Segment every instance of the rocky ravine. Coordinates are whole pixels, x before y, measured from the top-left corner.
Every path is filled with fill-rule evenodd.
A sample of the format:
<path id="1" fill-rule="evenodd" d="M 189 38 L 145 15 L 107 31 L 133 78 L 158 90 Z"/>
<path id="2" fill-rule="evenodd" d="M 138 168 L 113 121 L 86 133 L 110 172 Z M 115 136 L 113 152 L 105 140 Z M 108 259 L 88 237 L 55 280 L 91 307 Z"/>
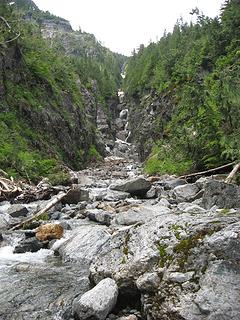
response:
<path id="1" fill-rule="evenodd" d="M 60 224 L 64 230 L 63 238 L 56 241 L 40 241 L 36 239 L 34 228 L 45 221 L 39 221 L 28 228 L 34 229 L 10 234 L 5 230 L 12 220 L 21 219 L 20 208 L 8 203 L 0 203 L 0 225 L 2 232 L 2 240 L 0 244 L 0 319 L 4 320 L 27 319 L 83 319 L 133 320 L 142 319 L 151 320 L 172 319 L 201 320 L 240 319 L 240 209 L 240 188 L 209 178 L 202 178 L 193 184 L 188 184 L 183 180 L 168 176 L 162 177 L 158 180 L 153 178 L 146 180 L 141 174 L 141 168 L 132 160 L 113 157 L 105 159 L 105 163 L 98 167 L 84 170 L 78 173 L 78 183 L 75 194 L 49 212 L 51 222 Z M 28 215 L 39 206 L 43 206 L 45 201 L 25 205 L 24 215 Z"/>

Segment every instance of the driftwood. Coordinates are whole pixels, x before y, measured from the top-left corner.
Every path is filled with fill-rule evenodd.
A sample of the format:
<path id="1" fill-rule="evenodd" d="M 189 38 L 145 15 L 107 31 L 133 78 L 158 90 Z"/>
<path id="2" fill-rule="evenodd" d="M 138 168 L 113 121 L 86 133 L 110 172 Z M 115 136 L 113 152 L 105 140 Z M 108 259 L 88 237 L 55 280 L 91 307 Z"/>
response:
<path id="1" fill-rule="evenodd" d="M 228 176 L 225 181 L 227 183 L 231 183 L 236 175 L 240 169 L 240 163 L 237 163 L 234 167 L 233 169 Z"/>
<path id="2" fill-rule="evenodd" d="M 29 223 L 35 220 L 40 216 L 45 213 L 49 210 L 55 205 L 61 201 L 68 193 L 70 190 L 66 193 L 67 192 L 61 192 L 49 202 L 48 203 L 47 205 L 31 217 L 23 221 L 12 228 L 11 227 L 10 231 L 13 231 L 20 228 L 26 224 L 27 223 Z"/>
<path id="3" fill-rule="evenodd" d="M 215 168 L 200 172 L 190 174 L 181 176 L 178 178 L 183 179 L 185 179 L 193 177 L 198 176 L 209 174 L 214 172 L 219 171 L 226 168 L 233 166 L 235 163 L 236 162 L 231 162 L 231 163 Z"/>
<path id="4" fill-rule="evenodd" d="M 3 199 L 7 199 L 12 196 L 16 196 L 18 194 L 22 192 L 22 191 L 21 187 L 12 180 L 6 178 L 0 177 L 0 197 L 3 197 Z"/>

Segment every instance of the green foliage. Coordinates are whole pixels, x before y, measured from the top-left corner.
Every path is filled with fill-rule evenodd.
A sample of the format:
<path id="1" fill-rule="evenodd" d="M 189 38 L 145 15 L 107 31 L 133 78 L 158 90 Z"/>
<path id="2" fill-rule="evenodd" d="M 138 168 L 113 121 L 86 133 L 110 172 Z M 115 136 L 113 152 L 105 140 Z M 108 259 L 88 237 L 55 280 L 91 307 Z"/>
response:
<path id="1" fill-rule="evenodd" d="M 146 173 L 151 175 L 157 173 L 164 174 L 166 173 L 179 175 L 188 172 L 192 164 L 191 160 L 184 159 L 183 155 L 182 155 L 180 150 L 172 148 L 170 145 L 164 145 L 160 140 L 156 146 L 153 149 L 152 153 L 145 163 L 144 169 Z"/>
<path id="2" fill-rule="evenodd" d="M 71 178 L 69 173 L 65 170 L 60 167 L 62 166 L 56 166 L 51 172 L 51 173 L 47 175 L 47 177 L 49 181 L 52 185 L 62 185 L 66 186 L 71 184 Z"/>
<path id="3" fill-rule="evenodd" d="M 33 182 L 38 182 L 44 176 L 48 177 L 52 184 L 68 184 L 70 177 L 61 167 L 63 161 L 78 170 L 91 161 L 99 161 L 101 157 L 93 143 L 95 139 L 95 118 L 96 108 L 99 101 L 105 105 L 108 98 L 116 95 L 116 91 L 121 82 L 120 69 L 125 60 L 124 56 L 116 54 L 105 48 L 96 40 L 94 36 L 80 31 L 74 32 L 66 20 L 42 11 L 30 0 L 17 0 L 10 6 L 7 0 L 3 0 L 0 4 L 0 15 L 4 17 L 11 27 L 11 31 L 5 22 L 0 20 L 0 64 L 2 68 L 0 76 L 1 95 L 0 100 L 0 167 L 14 177 L 20 177 Z M 61 33 L 49 42 L 42 38 L 40 28 L 46 21 L 57 24 L 59 28 L 64 26 L 69 31 Z M 16 41 L 7 44 L 5 42 L 20 32 L 22 36 Z M 73 145 L 69 146 L 64 139 L 69 134 L 68 139 L 73 139 Z"/>
<path id="4" fill-rule="evenodd" d="M 146 48 L 141 47 L 138 53 L 133 55 L 129 61 L 126 68 L 127 72 L 124 87 L 128 96 L 140 99 L 149 93 L 153 97 L 159 96 L 162 101 L 167 97 L 171 97 L 172 111 L 171 117 L 166 125 L 160 117 L 153 136 L 159 137 L 164 136 L 163 146 L 168 145 L 173 155 L 162 150 L 154 150 L 146 165 L 146 169 L 148 173 L 163 172 L 179 173 L 189 169 L 192 161 L 192 170 L 199 170 L 223 164 L 230 160 L 240 159 L 240 132 L 239 128 L 240 112 L 240 56 L 239 52 L 240 38 L 240 11 L 239 0 L 231 0 L 226 2 L 220 18 L 211 19 L 202 15 L 197 10 L 197 23 L 188 25 L 182 21 L 177 22 L 172 33 L 165 34 L 157 44 L 151 44 Z M 176 166 L 175 154 L 180 152 L 180 171 Z M 161 154 L 165 155 L 165 159 Z"/>
<path id="5" fill-rule="evenodd" d="M 88 151 L 88 161 L 91 162 L 97 162 L 102 160 L 102 157 L 97 150 L 95 145 L 91 145 Z"/>

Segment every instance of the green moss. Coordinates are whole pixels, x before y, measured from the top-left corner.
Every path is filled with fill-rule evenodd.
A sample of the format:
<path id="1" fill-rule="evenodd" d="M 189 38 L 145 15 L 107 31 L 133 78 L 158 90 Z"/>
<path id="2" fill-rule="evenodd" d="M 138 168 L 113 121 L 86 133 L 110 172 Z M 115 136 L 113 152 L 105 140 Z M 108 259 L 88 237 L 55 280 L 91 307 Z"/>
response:
<path id="1" fill-rule="evenodd" d="M 159 266 L 162 268 L 169 264 L 170 264 L 173 259 L 171 255 L 167 253 L 167 247 L 169 247 L 165 244 L 161 244 L 159 243 L 157 247 L 158 247 L 159 254 L 160 258 L 159 262 Z"/>
<path id="2" fill-rule="evenodd" d="M 222 209 L 221 208 L 220 214 L 225 215 L 231 214 L 229 213 L 231 212 L 230 209 L 226 208 Z"/>
<path id="3" fill-rule="evenodd" d="M 181 239 L 180 230 L 182 230 L 182 227 L 177 225 L 172 225 L 170 229 L 174 232 L 175 237 L 179 240 Z"/>
<path id="4" fill-rule="evenodd" d="M 177 254 L 177 261 L 181 271 L 185 269 L 187 261 L 188 261 L 188 257 L 192 249 L 198 247 L 201 243 L 205 236 L 210 236 L 221 229 L 218 225 L 215 227 L 204 230 L 202 230 L 191 236 L 185 239 L 182 239 L 178 244 L 177 243 L 173 249 L 173 252 Z"/>
<path id="5" fill-rule="evenodd" d="M 43 214 L 37 217 L 36 220 L 37 221 L 48 221 L 49 220 L 49 216 L 48 213 L 43 213 Z"/>

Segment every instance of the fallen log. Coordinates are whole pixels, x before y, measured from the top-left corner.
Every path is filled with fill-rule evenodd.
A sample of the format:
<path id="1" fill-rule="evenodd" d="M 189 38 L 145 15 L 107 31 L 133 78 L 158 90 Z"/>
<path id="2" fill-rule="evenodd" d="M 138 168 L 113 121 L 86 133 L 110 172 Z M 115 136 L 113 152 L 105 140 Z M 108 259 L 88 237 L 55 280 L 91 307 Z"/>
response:
<path id="1" fill-rule="evenodd" d="M 204 175 L 218 171 L 219 171 L 226 168 L 233 166 L 235 163 L 236 162 L 231 162 L 231 163 L 218 167 L 204 171 L 190 174 L 181 176 L 180 175 L 179 179 L 186 179 L 192 177 Z"/>
<path id="2" fill-rule="evenodd" d="M 237 163 L 234 167 L 233 169 L 228 176 L 225 181 L 225 183 L 231 183 L 236 175 L 240 169 L 240 163 Z"/>
<path id="3" fill-rule="evenodd" d="M 31 217 L 23 221 L 12 228 L 11 227 L 10 231 L 13 231 L 20 228 L 26 224 L 31 222 L 35 220 L 40 216 L 45 213 L 52 208 L 52 207 L 58 203 L 67 195 L 70 190 L 67 193 L 63 192 L 61 192 L 55 197 L 50 201 L 49 201 L 47 205 Z"/>

